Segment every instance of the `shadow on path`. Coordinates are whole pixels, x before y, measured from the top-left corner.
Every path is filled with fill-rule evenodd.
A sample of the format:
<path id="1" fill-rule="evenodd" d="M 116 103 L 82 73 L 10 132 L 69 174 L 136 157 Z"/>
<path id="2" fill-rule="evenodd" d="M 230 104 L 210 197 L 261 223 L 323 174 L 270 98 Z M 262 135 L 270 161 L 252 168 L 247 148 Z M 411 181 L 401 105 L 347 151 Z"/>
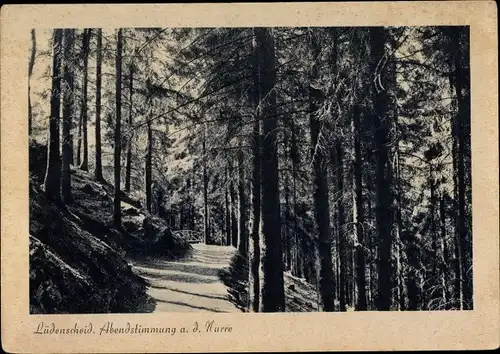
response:
<path id="1" fill-rule="evenodd" d="M 199 262 L 193 263 L 182 262 L 152 261 L 147 261 L 141 263 L 140 267 L 143 268 L 159 270 L 164 270 L 168 269 L 169 271 L 176 272 L 188 273 L 206 276 L 210 276 L 214 277 L 217 276 L 217 272 L 220 267 L 211 267 Z M 221 262 L 222 265 L 225 265 L 225 262 Z"/>
<path id="2" fill-rule="evenodd" d="M 158 300 L 159 302 L 176 305 L 181 306 L 185 306 L 193 309 L 197 309 L 212 312 L 214 312 L 221 313 L 226 311 L 221 311 L 216 309 L 200 306 L 190 304 L 182 302 L 176 301 Z"/>
<path id="3" fill-rule="evenodd" d="M 135 272 L 144 278 L 149 284 L 148 293 L 157 303 L 155 312 L 186 312 L 195 311 L 226 312 L 241 312 L 229 300 L 226 286 L 222 284 L 218 276 L 220 270 L 229 266 L 229 262 L 236 250 L 232 247 L 197 244 L 193 244 L 193 251 L 191 255 L 179 261 L 171 261 L 161 258 L 136 259 L 132 261 Z"/>
<path id="4" fill-rule="evenodd" d="M 148 270 L 141 267 L 137 267 L 136 272 L 140 275 L 147 279 L 151 284 L 155 284 L 157 280 L 158 281 L 162 282 L 162 280 L 175 282 L 196 283 L 210 283 L 217 282 L 218 278 L 206 276 L 191 272 L 186 272 L 179 270 L 175 269 L 161 272 Z"/>
<path id="5" fill-rule="evenodd" d="M 151 285 L 152 288 L 163 289 L 169 290 L 171 291 L 189 295 L 203 297 L 211 299 L 222 300 L 227 300 L 227 296 L 221 296 L 205 294 L 200 294 L 193 292 L 177 289 L 165 286 Z"/>

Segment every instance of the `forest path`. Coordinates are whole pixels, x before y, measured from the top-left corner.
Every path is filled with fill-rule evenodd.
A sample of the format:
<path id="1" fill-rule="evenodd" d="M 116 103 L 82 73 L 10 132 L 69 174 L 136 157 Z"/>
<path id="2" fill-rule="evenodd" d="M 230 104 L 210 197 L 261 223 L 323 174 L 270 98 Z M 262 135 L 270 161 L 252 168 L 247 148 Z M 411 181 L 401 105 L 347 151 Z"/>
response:
<path id="1" fill-rule="evenodd" d="M 135 260 L 133 265 L 136 272 L 149 282 L 148 294 L 156 301 L 156 308 L 154 312 L 190 312 L 197 311 L 220 312 L 241 312 L 228 299 L 226 286 L 222 284 L 218 276 L 219 270 L 228 266 L 232 257 L 236 251 L 234 247 L 199 244 L 193 244 L 193 250 L 190 256 L 177 261 L 169 261 L 159 258 L 143 260 Z"/>

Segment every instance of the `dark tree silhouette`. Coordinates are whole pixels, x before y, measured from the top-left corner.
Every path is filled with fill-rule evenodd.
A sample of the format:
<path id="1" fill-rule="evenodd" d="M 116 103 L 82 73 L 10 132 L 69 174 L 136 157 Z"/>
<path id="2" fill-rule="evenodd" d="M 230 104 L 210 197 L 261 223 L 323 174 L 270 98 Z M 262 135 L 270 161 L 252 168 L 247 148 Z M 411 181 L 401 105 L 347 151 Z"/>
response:
<path id="1" fill-rule="evenodd" d="M 262 127 L 261 174 L 261 198 L 266 201 L 262 206 L 262 231 L 265 247 L 262 258 L 262 265 L 264 274 L 262 288 L 262 308 L 263 312 L 285 311 L 282 255 L 280 234 L 281 236 L 280 224 L 277 151 L 276 146 L 277 133 L 276 106 L 276 94 L 273 89 L 276 83 L 274 43 L 271 30 L 263 28 L 254 28 L 255 35 L 259 52 L 260 91 L 263 98 L 261 102 L 263 120 Z"/>
<path id="2" fill-rule="evenodd" d="M 122 72 L 122 29 L 117 29 L 116 52 L 116 92 L 115 96 L 116 106 L 116 119 L 114 133 L 114 214 L 114 222 L 116 226 L 121 227 L 121 198 L 120 194 L 121 174 L 121 119 L 121 106 Z"/>
<path id="3" fill-rule="evenodd" d="M 61 192 L 62 198 L 65 203 L 69 203 L 72 201 L 71 190 L 71 182 L 70 169 L 72 150 L 72 137 L 70 132 L 74 114 L 73 92 L 74 88 L 74 30 L 70 29 L 64 29 L 64 86 L 63 109 L 62 138 L 62 152 L 61 181 Z"/>
<path id="4" fill-rule="evenodd" d="M 31 98 L 31 79 L 33 74 L 33 70 L 35 62 L 37 48 L 36 50 L 36 36 L 35 29 L 31 29 L 31 52 L 29 61 L 28 72 L 28 134 L 30 135 L 32 134 L 33 116 Z"/>
<path id="5" fill-rule="evenodd" d="M 101 136 L 101 101 L 102 79 L 102 29 L 97 29 L 96 68 L 96 100 L 95 123 L 95 165 L 94 176 L 97 181 L 103 181 L 104 179 L 102 169 L 102 159 Z"/>
<path id="6" fill-rule="evenodd" d="M 61 77 L 62 53 L 63 29 L 56 29 L 53 31 L 52 46 L 53 57 L 52 64 L 52 82 L 50 106 L 49 132 L 48 143 L 47 164 L 44 182 L 44 188 L 48 198 L 57 202 L 61 200 L 60 191 L 61 174 L 60 147 L 60 132 L 59 128 L 60 124 L 60 109 Z"/>

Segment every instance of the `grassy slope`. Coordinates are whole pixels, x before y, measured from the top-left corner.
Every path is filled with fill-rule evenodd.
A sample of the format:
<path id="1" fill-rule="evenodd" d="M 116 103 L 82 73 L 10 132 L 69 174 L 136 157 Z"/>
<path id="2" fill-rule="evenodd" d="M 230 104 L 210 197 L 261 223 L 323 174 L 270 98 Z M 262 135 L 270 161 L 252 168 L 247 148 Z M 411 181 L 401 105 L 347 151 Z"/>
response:
<path id="1" fill-rule="evenodd" d="M 45 146 L 30 142 L 30 313 L 64 313 L 147 312 L 154 310 L 154 303 L 146 293 L 146 282 L 133 272 L 125 257 L 159 255 L 175 258 L 185 255 L 190 249 L 189 243 L 174 236 L 164 221 L 143 213 L 138 202 L 122 194 L 123 228 L 119 230 L 113 227 L 112 221 L 113 201 L 113 187 L 107 183 L 96 183 L 92 178 L 91 174 L 76 170 L 72 170 L 72 189 L 74 201 L 70 206 L 56 205 L 48 202 L 41 188 L 45 166 L 46 155 Z"/>

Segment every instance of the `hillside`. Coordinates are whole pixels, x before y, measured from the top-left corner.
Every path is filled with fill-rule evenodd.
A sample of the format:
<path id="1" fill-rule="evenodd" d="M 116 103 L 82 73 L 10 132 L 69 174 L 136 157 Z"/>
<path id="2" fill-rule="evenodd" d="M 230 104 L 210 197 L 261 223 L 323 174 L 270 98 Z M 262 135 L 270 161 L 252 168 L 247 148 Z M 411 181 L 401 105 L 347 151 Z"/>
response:
<path id="1" fill-rule="evenodd" d="M 251 301 L 248 293 L 249 283 L 247 275 L 248 273 L 248 259 L 243 257 L 237 251 L 231 259 L 229 267 L 219 270 L 218 275 L 223 284 L 227 286 L 228 298 L 233 304 L 243 312 L 247 312 L 251 306 Z M 302 278 L 295 277 L 289 272 L 284 272 L 285 308 L 285 312 L 311 312 L 318 311 L 318 292 L 314 285 L 310 284 Z"/>
<path id="2" fill-rule="evenodd" d="M 57 205 L 48 201 L 41 189 L 44 174 L 47 148 L 31 140 L 30 151 L 30 313 L 67 313 L 150 312 L 155 309 L 155 302 L 147 294 L 145 280 L 133 272 L 129 260 L 157 255 L 172 259 L 184 256 L 192 249 L 189 244 L 173 234 L 164 220 L 150 215 L 145 215 L 140 208 L 140 203 L 122 194 L 123 229 L 116 229 L 112 222 L 113 198 L 113 187 L 107 183 L 94 182 L 91 174 L 76 169 L 72 170 L 72 190 L 74 201 L 71 205 Z"/>

